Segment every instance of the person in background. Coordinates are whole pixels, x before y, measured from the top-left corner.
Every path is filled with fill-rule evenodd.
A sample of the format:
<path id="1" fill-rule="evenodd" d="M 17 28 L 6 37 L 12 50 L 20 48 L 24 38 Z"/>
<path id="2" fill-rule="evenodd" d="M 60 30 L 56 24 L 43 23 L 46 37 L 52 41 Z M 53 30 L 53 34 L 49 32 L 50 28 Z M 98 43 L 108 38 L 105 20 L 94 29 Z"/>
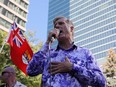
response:
<path id="1" fill-rule="evenodd" d="M 90 51 L 86 48 L 77 46 L 74 44 L 74 28 L 73 24 L 68 18 L 62 17 L 57 17 L 53 20 L 54 28 L 54 29 L 49 32 L 48 37 L 46 42 L 43 46 L 38 52 L 34 54 L 32 59 L 29 63 L 27 69 L 27 74 L 30 76 L 35 76 L 39 74 L 42 74 L 42 87 L 86 87 L 90 86 L 95 87 L 105 87 L 106 81 L 106 80 L 103 75 L 103 74 L 97 64 L 94 57 Z M 53 36 L 56 40 L 57 38 L 58 43 L 57 47 L 55 49 L 49 48 L 51 47 L 53 41 L 52 38 Z"/>
<path id="2" fill-rule="evenodd" d="M 16 80 L 16 72 L 14 68 L 10 66 L 7 66 L 7 68 L 6 66 L 2 72 L 1 77 L 2 82 L 6 84 L 1 85 L 0 87 L 28 87 L 22 84 Z"/>

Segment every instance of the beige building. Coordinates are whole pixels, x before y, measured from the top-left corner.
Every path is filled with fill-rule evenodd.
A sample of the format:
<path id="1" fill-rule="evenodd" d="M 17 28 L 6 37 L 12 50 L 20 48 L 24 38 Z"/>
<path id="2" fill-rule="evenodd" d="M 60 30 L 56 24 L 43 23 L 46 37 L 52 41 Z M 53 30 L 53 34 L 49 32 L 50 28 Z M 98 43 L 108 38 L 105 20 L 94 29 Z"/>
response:
<path id="1" fill-rule="evenodd" d="M 29 0 L 0 0 L 0 29 L 4 30 L 4 31 L 8 32 L 10 28 L 12 23 L 15 21 L 16 21 L 20 29 L 21 28 L 24 32 L 26 30 L 25 25 L 27 21 L 27 17 L 28 11 Z"/>

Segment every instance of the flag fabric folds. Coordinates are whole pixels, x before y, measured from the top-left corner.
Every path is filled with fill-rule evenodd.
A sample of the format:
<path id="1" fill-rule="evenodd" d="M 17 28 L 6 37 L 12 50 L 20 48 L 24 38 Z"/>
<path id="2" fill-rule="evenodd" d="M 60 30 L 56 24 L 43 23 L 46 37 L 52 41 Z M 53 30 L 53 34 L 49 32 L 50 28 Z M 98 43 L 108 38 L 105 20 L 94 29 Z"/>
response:
<path id="1" fill-rule="evenodd" d="M 33 52 L 30 47 L 28 43 L 21 30 L 17 25 L 15 22 L 14 22 L 11 27 L 11 29 L 8 40 L 7 39 L 7 43 L 11 44 L 10 45 L 10 54 L 12 62 L 23 72 L 27 75 L 26 70 L 26 68 L 29 62 L 32 58 L 33 54 Z"/>

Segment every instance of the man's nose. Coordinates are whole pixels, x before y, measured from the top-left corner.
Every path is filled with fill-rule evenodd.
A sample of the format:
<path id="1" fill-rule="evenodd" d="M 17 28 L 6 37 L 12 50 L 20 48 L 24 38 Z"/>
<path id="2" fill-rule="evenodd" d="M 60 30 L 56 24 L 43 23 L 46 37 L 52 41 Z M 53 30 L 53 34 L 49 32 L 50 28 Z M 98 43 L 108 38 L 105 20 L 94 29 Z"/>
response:
<path id="1" fill-rule="evenodd" d="M 55 26 L 55 28 L 58 28 L 58 30 L 60 25 L 57 23 Z"/>

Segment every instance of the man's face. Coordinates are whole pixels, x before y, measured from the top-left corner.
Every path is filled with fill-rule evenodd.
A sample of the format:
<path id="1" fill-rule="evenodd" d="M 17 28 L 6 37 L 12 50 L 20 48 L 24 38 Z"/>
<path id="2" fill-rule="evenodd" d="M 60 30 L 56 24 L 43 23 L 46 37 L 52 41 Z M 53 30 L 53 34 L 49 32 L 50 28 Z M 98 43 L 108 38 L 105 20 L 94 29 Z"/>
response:
<path id="1" fill-rule="evenodd" d="M 15 79 L 15 74 L 11 71 L 7 69 L 4 69 L 3 73 L 2 71 L 2 76 L 3 82 L 7 83 L 12 80 Z"/>
<path id="2" fill-rule="evenodd" d="M 60 34 L 59 35 L 58 40 L 61 40 L 62 38 L 62 40 L 67 38 L 68 40 L 71 36 L 71 32 L 72 34 L 71 30 L 71 26 L 66 22 L 64 18 L 62 18 L 56 21 L 54 26 L 55 28 L 60 30 Z"/>

